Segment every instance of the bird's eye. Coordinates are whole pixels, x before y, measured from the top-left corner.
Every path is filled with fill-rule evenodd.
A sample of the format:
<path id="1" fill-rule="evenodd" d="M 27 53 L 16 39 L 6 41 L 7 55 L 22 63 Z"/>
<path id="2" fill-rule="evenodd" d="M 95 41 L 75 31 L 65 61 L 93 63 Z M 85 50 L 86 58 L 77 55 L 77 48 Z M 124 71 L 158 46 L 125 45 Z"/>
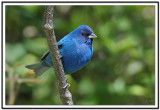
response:
<path id="1" fill-rule="evenodd" d="M 82 36 L 86 36 L 86 37 L 90 35 L 91 34 L 88 34 L 82 33 Z"/>
<path id="2" fill-rule="evenodd" d="M 82 33 L 82 36 L 85 36 L 85 33 Z"/>

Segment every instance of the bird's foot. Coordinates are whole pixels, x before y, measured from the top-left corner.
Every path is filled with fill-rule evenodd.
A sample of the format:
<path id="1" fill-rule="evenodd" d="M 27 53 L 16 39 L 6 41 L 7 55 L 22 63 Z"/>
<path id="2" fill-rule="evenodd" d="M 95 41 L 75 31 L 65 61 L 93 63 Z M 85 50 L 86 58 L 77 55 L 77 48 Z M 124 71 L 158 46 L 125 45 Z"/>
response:
<path id="1" fill-rule="evenodd" d="M 68 82 L 69 79 L 66 79 L 66 82 L 69 88 L 70 84 Z"/>
<path id="2" fill-rule="evenodd" d="M 63 56 L 59 54 L 59 58 L 61 59 L 62 57 Z"/>
<path id="3" fill-rule="evenodd" d="M 62 88 L 65 89 L 67 88 L 71 85 L 69 83 L 65 83 L 67 84 Z"/>
<path id="4" fill-rule="evenodd" d="M 63 88 L 65 89 L 69 87 L 71 85 L 68 83 L 68 79 L 66 79 L 66 84 Z"/>
<path id="5" fill-rule="evenodd" d="M 62 58 L 61 51 L 59 51 L 59 58 L 61 59 Z"/>

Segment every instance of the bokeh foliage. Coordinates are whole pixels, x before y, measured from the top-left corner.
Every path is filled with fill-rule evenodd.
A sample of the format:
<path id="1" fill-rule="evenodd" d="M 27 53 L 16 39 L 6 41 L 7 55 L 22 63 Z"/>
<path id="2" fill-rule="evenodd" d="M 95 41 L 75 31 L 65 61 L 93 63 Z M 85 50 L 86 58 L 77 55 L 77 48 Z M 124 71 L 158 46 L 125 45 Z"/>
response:
<path id="1" fill-rule="evenodd" d="M 155 46 L 155 24 L 154 6 L 56 6 L 54 13 L 54 22 L 55 32 L 58 40 L 82 24 L 89 25 L 98 37 L 95 39 L 93 44 L 94 52 L 92 59 L 89 64 L 82 69 L 71 75 L 66 75 L 71 85 L 69 88 L 73 96 L 73 100 L 76 105 L 141 105 L 139 104 L 149 105 L 154 104 L 155 88 L 155 49 L 154 44 Z M 14 104 L 21 105 L 32 105 L 36 104 L 47 105 L 62 104 L 60 100 L 58 90 L 56 84 L 56 78 L 53 69 L 48 70 L 46 73 L 39 77 L 33 75 L 29 75 L 29 70 L 25 68 L 25 65 L 37 62 L 48 48 L 48 46 L 43 28 L 42 27 L 44 10 L 44 6 L 6 6 L 6 13 L 5 17 L 6 29 L 6 42 L 5 46 L 6 62 L 13 70 L 13 75 L 21 79 L 26 78 L 32 78 L 40 80 L 40 83 L 16 82 L 15 85 L 20 85 L 16 99 Z M 9 96 L 9 82 L 6 82 L 6 104 Z M 10 73 L 6 71 L 6 79 Z"/>

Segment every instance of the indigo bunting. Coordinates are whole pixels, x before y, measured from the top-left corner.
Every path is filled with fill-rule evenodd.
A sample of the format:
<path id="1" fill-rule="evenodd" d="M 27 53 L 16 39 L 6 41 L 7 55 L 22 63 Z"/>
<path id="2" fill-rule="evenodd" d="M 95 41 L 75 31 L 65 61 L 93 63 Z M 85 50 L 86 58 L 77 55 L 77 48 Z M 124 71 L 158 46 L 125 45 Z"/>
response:
<path id="1" fill-rule="evenodd" d="M 93 46 L 92 48 L 93 39 L 97 37 L 93 32 L 91 28 L 89 26 L 85 25 L 80 25 L 80 26 L 64 37 L 58 42 L 58 48 L 62 57 L 63 58 L 61 58 L 64 69 L 65 74 L 70 74 L 80 69 L 86 65 L 90 60 L 92 56 L 93 52 Z M 31 65 L 27 65 L 26 68 L 33 69 L 36 74 L 36 75 L 40 75 L 51 67 L 53 68 L 50 51 L 48 50 L 42 57 L 40 61 L 36 63 Z"/>

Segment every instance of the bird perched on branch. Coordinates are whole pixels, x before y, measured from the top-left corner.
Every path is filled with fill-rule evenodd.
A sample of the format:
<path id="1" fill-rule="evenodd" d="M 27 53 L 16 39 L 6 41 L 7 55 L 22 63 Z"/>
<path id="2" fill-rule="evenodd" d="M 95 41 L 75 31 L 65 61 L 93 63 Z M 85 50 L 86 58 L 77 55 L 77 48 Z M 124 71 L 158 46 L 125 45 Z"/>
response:
<path id="1" fill-rule="evenodd" d="M 93 46 L 92 48 L 93 39 L 96 38 L 96 35 L 95 35 L 90 27 L 86 25 L 80 25 L 80 26 L 67 35 L 58 42 L 58 48 L 62 57 L 63 58 L 61 58 L 65 73 L 66 74 L 70 74 L 80 69 L 86 65 L 90 60 L 92 56 L 93 52 Z M 27 65 L 26 68 L 32 69 L 37 74 L 35 75 L 40 75 L 51 67 L 53 68 L 52 62 L 51 55 L 49 51 L 49 49 L 42 57 L 40 61 L 36 63 L 31 65 Z"/>

